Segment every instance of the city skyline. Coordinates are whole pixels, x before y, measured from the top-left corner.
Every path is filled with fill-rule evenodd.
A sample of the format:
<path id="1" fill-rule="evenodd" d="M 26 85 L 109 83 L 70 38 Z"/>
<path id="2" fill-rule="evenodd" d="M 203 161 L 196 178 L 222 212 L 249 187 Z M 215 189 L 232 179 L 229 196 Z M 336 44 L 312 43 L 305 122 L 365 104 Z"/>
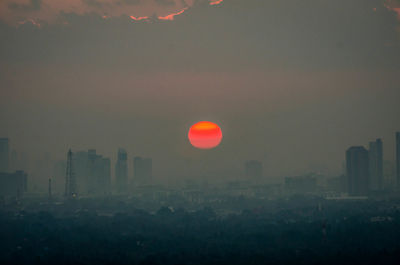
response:
<path id="1" fill-rule="evenodd" d="M 26 153 L 22 152 L 11 145 L 9 148 L 9 161 L 10 167 L 14 162 L 20 166 L 18 167 L 13 166 L 14 171 L 20 169 L 26 170 L 29 166 L 31 171 L 36 171 L 36 166 L 40 166 L 41 161 L 51 158 L 51 163 L 57 164 L 65 159 L 65 151 L 60 159 L 54 158 L 53 154 L 47 152 L 45 153 L 39 153 L 36 155 L 32 155 L 28 157 Z M 275 175 L 268 172 L 268 168 L 266 168 L 267 174 L 268 176 L 279 177 L 283 177 L 292 175 L 306 174 L 310 172 L 319 172 L 329 176 L 340 175 L 342 172 L 342 163 L 335 165 L 337 169 L 333 172 L 319 171 L 318 168 L 309 168 L 305 170 L 293 171 L 289 173 L 282 171 Z M 388 162 L 393 163 L 396 167 L 396 137 L 394 136 L 392 141 L 390 139 L 385 139 L 385 150 L 382 162 Z M 105 152 L 106 156 L 111 158 L 111 160 L 117 162 L 119 157 L 115 155 L 115 152 L 109 151 Z M 236 167 L 240 170 L 241 174 L 231 174 L 236 177 L 244 176 L 244 171 L 242 166 Z M 128 177 L 132 177 L 133 167 L 131 167 L 130 163 L 127 163 L 128 171 L 132 173 Z M 111 164 L 112 172 L 112 176 L 116 177 L 115 171 L 116 165 Z M 366 144 L 359 141 L 360 145 L 368 147 L 368 143 L 372 143 L 369 139 Z M 269 163 L 268 159 L 256 159 L 262 163 Z M 236 163 L 233 162 L 226 164 L 226 167 L 232 166 Z M 157 172 L 163 171 L 163 168 L 158 167 Z M 390 145 L 390 141 L 395 143 L 394 145 Z M 136 153 L 136 155 L 143 155 L 143 153 Z M 345 161 L 341 155 L 341 162 Z M 244 158 L 242 162 L 248 160 L 248 158 Z M 346 147 L 350 146 L 355 144 L 350 143 Z M 77 148 L 76 150 L 81 150 L 84 148 Z M 148 156 L 153 157 L 150 152 Z M 327 165 L 330 161 L 325 161 Z M 185 177 L 184 175 L 180 175 L 180 177 Z M 9 139 L 4 137 L 1 139 Z M 88 148 L 89 150 L 94 148 Z M 136 152 L 130 152 L 134 154 Z M 207 174 L 207 172 L 202 175 Z"/>
<path id="2" fill-rule="evenodd" d="M 160 181 L 164 176 L 154 179 L 152 158 L 144 158 L 136 155 L 131 159 L 133 167 L 131 171 L 128 170 L 129 159 L 128 152 L 123 148 L 118 148 L 117 156 L 113 175 L 110 159 L 97 154 L 96 148 L 85 151 L 73 152 L 69 149 L 67 161 L 52 161 L 53 172 L 47 176 L 42 176 L 47 182 L 47 190 L 51 191 L 50 183 L 55 178 L 65 186 L 65 194 L 104 195 L 113 193 L 126 194 L 130 193 L 134 187 L 162 183 L 167 184 L 168 180 Z M 344 173 L 345 183 L 340 184 L 342 176 L 322 175 L 341 191 L 353 196 L 365 196 L 372 192 L 380 192 L 392 188 L 398 188 L 399 183 L 397 179 L 400 169 L 396 164 L 393 171 L 383 165 L 387 163 L 398 163 L 399 159 L 398 152 L 395 161 L 384 160 L 383 140 L 379 138 L 369 142 L 368 150 L 363 146 L 352 146 L 347 149 L 345 158 L 346 169 Z M 241 175 L 241 180 L 254 181 L 271 181 L 271 176 L 264 175 L 262 162 L 255 160 L 243 161 L 244 171 Z M 298 186 L 305 186 L 299 190 L 316 190 L 317 181 L 313 174 L 320 175 L 320 173 L 310 171 L 305 174 L 297 174 L 297 177 L 285 176 L 285 185 L 289 187 Z M 10 164 L 9 138 L 1 138 L 1 144 L 0 153 L 2 166 L 8 169 Z M 395 133 L 396 144 L 395 148 L 399 151 L 399 138 L 400 132 Z M 200 181 L 208 181 L 210 176 L 203 175 L 203 179 L 196 179 Z M 25 174 L 30 173 L 19 168 L 16 173 L 21 172 Z M 12 170 L 3 170 L 3 174 L 8 172 L 12 175 Z M 36 182 L 34 174 L 30 181 Z M 25 190 L 29 187 L 24 183 Z M 179 180 L 189 180 L 190 177 Z M 237 177 L 230 180 L 240 180 Z M 229 182 L 229 178 L 224 180 Z"/>
<path id="3" fill-rule="evenodd" d="M 400 0 L 54 0 L 0 0 L 0 235 L 0 264 L 73 264 L 98 265 L 117 264 L 166 265 L 189 264 L 206 265 L 311 264 L 398 265 L 400 258 L 400 83 Z"/>

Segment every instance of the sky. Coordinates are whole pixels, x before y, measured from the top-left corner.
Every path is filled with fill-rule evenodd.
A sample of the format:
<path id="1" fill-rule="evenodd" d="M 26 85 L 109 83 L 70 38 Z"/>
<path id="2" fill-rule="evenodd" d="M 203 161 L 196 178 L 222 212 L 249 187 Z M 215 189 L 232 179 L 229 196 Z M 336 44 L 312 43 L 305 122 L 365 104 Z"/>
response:
<path id="1" fill-rule="evenodd" d="M 54 160 L 65 159 L 68 148 L 79 150 L 94 148 L 100 153 L 115 159 L 119 146 L 127 149 L 130 160 L 137 155 L 153 158 L 155 177 L 166 180 L 178 177 L 200 179 L 206 176 L 218 176 L 222 178 L 235 178 L 243 175 L 244 161 L 254 159 L 263 161 L 265 176 L 284 176 L 318 172 L 328 175 L 341 174 L 345 150 L 351 145 L 365 145 L 377 138 L 383 138 L 385 159 L 394 160 L 394 132 L 400 130 L 400 86 L 400 1 L 364 0 L 285 0 L 281 1 L 253 0 L 196 1 L 148 0 L 1 0 L 0 5 L 0 136 L 10 138 L 12 148 L 35 159 L 48 152 Z M 220 124 L 224 137 L 220 147 L 207 151 L 194 149 L 186 138 L 190 125 L 203 120 L 208 120 Z"/>

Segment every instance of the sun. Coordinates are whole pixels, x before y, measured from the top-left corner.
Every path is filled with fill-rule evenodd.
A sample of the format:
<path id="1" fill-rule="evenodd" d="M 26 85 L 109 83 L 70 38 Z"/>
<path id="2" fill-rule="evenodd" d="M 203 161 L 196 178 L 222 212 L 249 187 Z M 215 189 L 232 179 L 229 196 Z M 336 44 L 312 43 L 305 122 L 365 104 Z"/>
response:
<path id="1" fill-rule="evenodd" d="M 190 130 L 189 128 L 188 138 L 191 144 L 195 147 L 201 149 L 211 149 L 217 147 L 221 142 L 223 137 L 222 132 L 220 128 L 217 124 L 207 121 L 201 121 L 191 126 Z"/>

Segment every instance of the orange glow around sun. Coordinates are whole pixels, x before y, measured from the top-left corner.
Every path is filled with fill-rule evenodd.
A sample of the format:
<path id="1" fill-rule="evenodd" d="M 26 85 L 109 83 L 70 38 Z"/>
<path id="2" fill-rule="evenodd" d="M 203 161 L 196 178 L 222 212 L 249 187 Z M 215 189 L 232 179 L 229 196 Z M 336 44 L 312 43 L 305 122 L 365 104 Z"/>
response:
<path id="1" fill-rule="evenodd" d="M 217 147 L 221 142 L 223 137 L 222 132 L 220 128 L 217 124 L 210 122 L 206 121 L 202 121 L 195 124 L 190 128 L 188 135 L 189 140 L 192 145 L 197 148 L 202 149 L 211 149 Z"/>

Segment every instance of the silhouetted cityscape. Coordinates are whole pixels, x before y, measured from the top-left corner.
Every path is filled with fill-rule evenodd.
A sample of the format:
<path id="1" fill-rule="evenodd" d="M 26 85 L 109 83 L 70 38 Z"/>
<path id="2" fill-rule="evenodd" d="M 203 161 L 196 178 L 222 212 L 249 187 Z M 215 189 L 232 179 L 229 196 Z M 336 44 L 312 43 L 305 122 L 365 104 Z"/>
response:
<path id="1" fill-rule="evenodd" d="M 205 186 L 235 187 L 244 194 L 256 194 L 250 187 L 254 185 L 260 185 L 274 194 L 312 194 L 331 198 L 347 196 L 365 197 L 384 196 L 397 193 L 400 180 L 399 175 L 400 133 L 396 132 L 396 157 L 394 162 L 386 160 L 386 168 L 384 164 L 383 140 L 370 141 L 368 150 L 363 146 L 352 146 L 347 149 L 344 157 L 346 168 L 341 176 L 326 176 L 317 173 L 295 176 L 287 176 L 282 183 L 271 183 L 263 173 L 263 167 L 262 162 L 255 160 L 243 161 L 244 175 L 240 180 L 223 183 L 209 183 Z M 48 182 L 53 186 L 45 190 L 52 190 L 52 197 L 62 197 L 62 193 L 56 191 L 65 191 L 65 196 L 91 197 L 121 195 L 137 195 L 138 190 L 156 193 L 166 189 L 197 189 L 200 193 L 204 184 L 187 181 L 181 185 L 175 184 L 162 184 L 153 179 L 152 173 L 153 159 L 136 156 L 131 159 L 133 167 L 132 173 L 128 171 L 129 156 L 125 149 L 119 148 L 117 154 L 117 160 L 115 164 L 114 177 L 111 173 L 111 160 L 98 154 L 94 148 L 87 151 L 67 151 L 66 161 L 58 161 L 52 165 L 53 173 L 45 176 L 41 176 L 41 179 L 57 179 L 57 188 L 53 181 Z M 37 192 L 33 186 L 29 188 L 29 172 L 16 168 L 15 172 L 10 171 L 10 164 L 13 160 L 10 156 L 10 142 L 8 138 L 0 138 L 0 144 L 1 186 L 6 188 L 2 188 L 3 201 L 10 199 L 19 199 L 23 196 L 31 196 Z M 392 164 L 396 164 L 396 171 L 393 170 Z"/>
<path id="2" fill-rule="evenodd" d="M 285 177 L 282 183 L 269 183 L 268 176 L 264 176 L 262 162 L 255 160 L 243 161 L 244 174 L 241 180 L 222 182 L 187 182 L 169 185 L 158 183 L 152 178 L 152 159 L 129 155 L 124 148 L 117 149 L 114 175 L 111 174 L 111 161 L 93 149 L 85 151 L 66 151 L 66 160 L 54 163 L 54 175 L 42 176 L 48 179 L 47 193 L 31 190 L 29 173 L 22 170 L 11 172 L 10 139 L 0 138 L 1 171 L 0 176 L 1 208 L 0 221 L 2 232 L 9 240 L 2 243 L 1 263 L 35 264 L 39 262 L 47 264 L 94 263 L 106 264 L 110 263 L 171 264 L 183 263 L 208 264 L 212 263 L 247 264 L 268 261 L 287 264 L 298 263 L 299 257 L 305 262 L 350 264 L 354 261 L 370 264 L 384 260 L 384 264 L 397 264 L 400 230 L 395 228 L 400 220 L 400 195 L 398 181 L 399 167 L 394 171 L 383 165 L 384 148 L 382 139 L 370 142 L 368 150 L 363 146 L 353 146 L 344 151 L 345 165 L 345 174 L 334 177 L 327 177 L 317 173 Z M 396 133 L 396 165 L 399 165 L 400 133 Z M 97 251 L 90 251 L 87 244 L 95 244 Z M 133 172 L 128 171 L 128 162 L 133 164 Z M 360 256 L 354 257 L 355 245 Z M 346 237 L 346 233 L 352 233 L 351 239 Z M 373 238 L 374 244 L 365 244 Z M 99 238 L 88 241 L 86 237 Z"/>
<path id="3" fill-rule="evenodd" d="M 0 0 L 0 265 L 269 265 L 399 265 L 400 259 L 400 0 L 20 0 Z"/>

